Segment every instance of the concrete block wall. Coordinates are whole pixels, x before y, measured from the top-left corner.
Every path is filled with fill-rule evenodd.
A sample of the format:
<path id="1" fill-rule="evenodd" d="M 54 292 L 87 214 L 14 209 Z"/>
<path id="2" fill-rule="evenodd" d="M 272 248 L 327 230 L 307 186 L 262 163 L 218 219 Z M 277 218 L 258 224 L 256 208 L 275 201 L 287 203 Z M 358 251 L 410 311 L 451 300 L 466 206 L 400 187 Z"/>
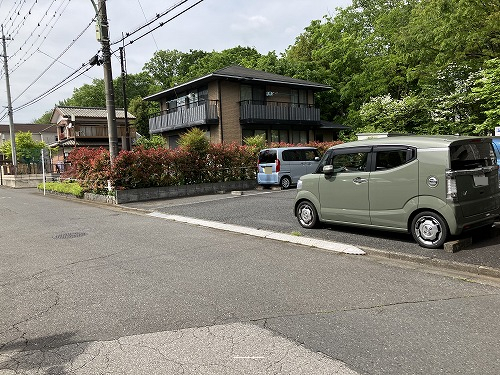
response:
<path id="1" fill-rule="evenodd" d="M 245 190 L 254 189 L 257 185 L 256 180 L 245 180 L 243 181 L 230 181 L 226 182 L 210 183 L 191 185 L 185 185 L 165 187 L 147 188 L 140 189 L 122 190 L 116 191 L 115 201 L 110 203 L 122 204 L 132 202 L 174 198 L 188 196 L 211 194 L 236 190 Z"/>

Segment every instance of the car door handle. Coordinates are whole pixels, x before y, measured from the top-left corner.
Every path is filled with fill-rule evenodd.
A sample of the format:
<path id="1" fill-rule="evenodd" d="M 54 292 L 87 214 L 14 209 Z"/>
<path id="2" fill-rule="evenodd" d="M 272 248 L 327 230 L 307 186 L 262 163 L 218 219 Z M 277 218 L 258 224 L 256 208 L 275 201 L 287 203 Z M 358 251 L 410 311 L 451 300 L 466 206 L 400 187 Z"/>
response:
<path id="1" fill-rule="evenodd" d="M 368 182 L 368 180 L 363 178 L 357 177 L 353 179 L 353 183 L 358 184 L 360 184 Z"/>

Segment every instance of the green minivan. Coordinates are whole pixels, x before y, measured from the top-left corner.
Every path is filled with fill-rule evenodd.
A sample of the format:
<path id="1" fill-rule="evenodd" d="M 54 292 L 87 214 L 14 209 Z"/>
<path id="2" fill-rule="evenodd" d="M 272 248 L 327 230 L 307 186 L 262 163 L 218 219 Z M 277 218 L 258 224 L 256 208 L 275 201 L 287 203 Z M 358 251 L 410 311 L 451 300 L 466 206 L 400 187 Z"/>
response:
<path id="1" fill-rule="evenodd" d="M 456 136 L 396 136 L 351 142 L 333 146 L 325 152 L 315 173 L 302 176 L 298 183 L 294 212 L 300 224 L 306 228 L 314 228 L 319 222 L 360 226 L 393 231 L 410 232 L 420 246 L 428 248 L 441 248 L 450 236 L 459 235 L 465 230 L 492 224 L 500 216 L 500 192 L 498 168 L 491 140 L 487 138 Z"/>

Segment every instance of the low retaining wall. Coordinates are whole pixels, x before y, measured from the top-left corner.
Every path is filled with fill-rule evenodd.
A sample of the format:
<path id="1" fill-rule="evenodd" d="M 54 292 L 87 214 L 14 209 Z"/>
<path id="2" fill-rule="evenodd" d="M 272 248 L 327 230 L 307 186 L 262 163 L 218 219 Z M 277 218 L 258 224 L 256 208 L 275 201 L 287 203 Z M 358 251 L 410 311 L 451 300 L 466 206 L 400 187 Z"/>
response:
<path id="1" fill-rule="evenodd" d="M 1 177 L 1 185 L 13 188 L 36 188 L 39 184 L 43 182 L 43 174 L 20 174 L 16 175 L 2 174 Z M 59 178 L 59 174 L 46 174 L 45 176 L 47 181 L 57 180 Z"/>
<path id="2" fill-rule="evenodd" d="M 213 183 L 208 183 L 192 185 L 186 185 L 165 187 L 149 188 L 125 190 L 117 190 L 114 202 L 105 202 L 110 203 L 120 204 L 132 202 L 173 198 L 187 196 L 210 194 L 235 190 L 245 190 L 254 189 L 257 185 L 256 180 L 246 180 L 242 181 L 233 181 Z M 91 199 L 95 201 L 99 199 Z"/>

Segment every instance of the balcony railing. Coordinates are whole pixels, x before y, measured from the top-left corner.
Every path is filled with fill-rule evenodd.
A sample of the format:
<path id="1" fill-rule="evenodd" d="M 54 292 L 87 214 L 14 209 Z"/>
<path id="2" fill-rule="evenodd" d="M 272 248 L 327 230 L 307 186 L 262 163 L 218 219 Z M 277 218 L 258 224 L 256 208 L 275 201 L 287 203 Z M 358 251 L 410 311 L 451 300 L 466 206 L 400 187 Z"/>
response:
<path id="1" fill-rule="evenodd" d="M 203 101 L 192 103 L 188 106 L 180 106 L 161 113 L 154 116 L 149 119 L 149 129 L 151 134 L 157 133 L 198 125 L 203 125 L 213 123 L 218 123 L 218 101 Z"/>
<path id="2" fill-rule="evenodd" d="M 95 138 L 108 138 L 108 126 L 79 126 L 76 131 L 76 137 Z M 119 137 L 126 136 L 126 130 L 125 126 L 117 126 L 117 136 Z M 130 136 L 135 137 L 135 127 L 129 127 Z"/>
<path id="3" fill-rule="evenodd" d="M 295 123 L 319 123 L 320 119 L 320 110 L 309 105 L 280 102 L 270 102 L 264 103 L 261 101 L 242 101 L 240 104 L 240 120 L 247 123 L 263 121 L 272 122 Z"/>
<path id="4" fill-rule="evenodd" d="M 68 132 L 59 133 L 58 138 L 61 141 L 67 139 L 79 138 L 108 138 L 108 126 L 93 125 L 91 126 L 76 126 L 76 132 L 68 134 Z M 117 126 L 117 136 L 122 137 L 126 136 L 126 130 L 125 126 Z M 134 127 L 130 126 L 129 129 L 129 135 L 134 138 L 136 134 Z"/>

